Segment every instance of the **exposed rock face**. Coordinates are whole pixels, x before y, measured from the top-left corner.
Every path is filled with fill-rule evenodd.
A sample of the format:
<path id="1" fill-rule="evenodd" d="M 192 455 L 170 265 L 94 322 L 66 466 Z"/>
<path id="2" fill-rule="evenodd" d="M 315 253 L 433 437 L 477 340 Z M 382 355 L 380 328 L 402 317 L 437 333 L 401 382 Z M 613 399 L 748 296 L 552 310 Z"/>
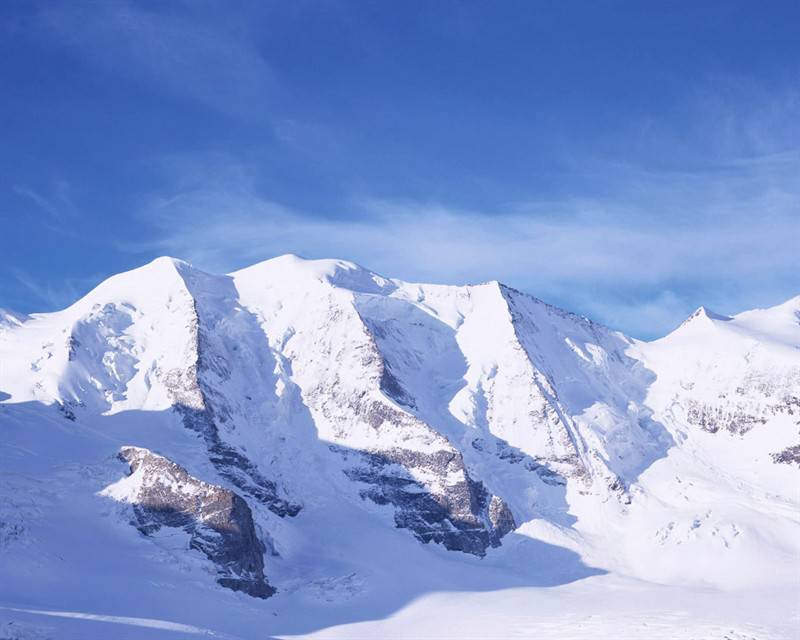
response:
<path id="1" fill-rule="evenodd" d="M 442 543 L 446 548 L 484 556 L 487 548 L 499 546 L 502 536 L 514 529 L 514 520 L 502 499 L 489 493 L 482 483 L 471 479 L 460 452 L 443 437 L 405 412 L 381 400 L 359 398 L 349 400 L 350 408 L 377 433 L 392 431 L 411 434 L 408 440 L 424 438 L 424 450 L 403 446 L 373 447 L 357 452 L 353 459 L 357 464 L 346 471 L 349 478 L 372 485 L 360 495 L 379 504 L 392 504 L 395 508 L 395 522 L 398 527 L 409 528 L 420 541 Z M 497 513 L 504 512 L 505 516 L 495 523 L 489 516 L 489 504 L 493 501 Z"/>
<path id="2" fill-rule="evenodd" d="M 504 535 L 511 532 L 516 528 L 516 524 L 514 520 L 513 515 L 504 501 L 497 496 L 492 496 L 489 501 L 488 510 L 488 516 L 493 528 L 496 533 L 498 539 Z"/>
<path id="3" fill-rule="evenodd" d="M 441 543 L 449 550 L 461 551 L 479 556 L 485 555 L 487 547 L 499 547 L 501 538 L 515 528 L 514 518 L 505 502 L 497 496 L 489 494 L 482 483 L 472 480 L 464 468 L 460 454 L 444 451 L 428 454 L 396 449 L 388 452 L 356 455 L 359 464 L 346 471 L 351 479 L 368 484 L 369 488 L 362 491 L 362 496 L 380 504 L 392 504 L 395 508 L 395 522 L 398 527 L 409 528 L 420 541 Z M 430 475 L 455 478 L 451 483 L 444 486 L 442 491 L 433 491 L 414 478 L 414 473 L 421 476 Z"/>
<path id="4" fill-rule="evenodd" d="M 777 453 L 770 454 L 774 462 L 780 464 L 796 464 L 800 467 L 800 445 L 793 445 Z"/>
<path id="5" fill-rule="evenodd" d="M 162 527 L 181 528 L 191 535 L 190 546 L 204 553 L 218 568 L 218 583 L 228 588 L 262 598 L 270 597 L 275 591 L 268 583 L 264 574 L 264 545 L 257 536 L 250 508 L 240 496 L 222 487 L 207 483 L 192 476 L 182 467 L 169 460 L 146 449 L 137 447 L 123 447 L 118 456 L 130 465 L 131 476 L 106 490 L 107 495 L 122 497 L 133 504 L 137 528 L 146 535 L 151 535 Z"/>
<path id="6" fill-rule="evenodd" d="M 710 433 L 725 431 L 735 435 L 743 435 L 759 425 L 767 424 L 773 417 L 781 414 L 793 416 L 800 411 L 800 400 L 795 391 L 800 384 L 800 369 L 796 369 L 781 377 L 766 381 L 753 376 L 748 376 L 731 391 L 726 390 L 719 393 L 713 401 L 702 403 L 689 398 L 686 402 L 688 422 Z"/>

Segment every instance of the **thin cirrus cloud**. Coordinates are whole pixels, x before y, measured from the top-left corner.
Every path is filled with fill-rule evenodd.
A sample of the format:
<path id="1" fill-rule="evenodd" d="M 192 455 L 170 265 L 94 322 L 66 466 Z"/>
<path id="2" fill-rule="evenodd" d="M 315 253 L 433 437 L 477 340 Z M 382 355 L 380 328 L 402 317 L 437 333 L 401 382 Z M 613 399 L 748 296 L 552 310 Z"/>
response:
<path id="1" fill-rule="evenodd" d="M 208 159 L 209 149 L 196 148 L 194 158 L 177 148 L 155 145 L 140 159 L 144 166 L 155 154 L 172 152 L 164 188 L 150 194 L 135 219 L 148 240 L 119 248 L 147 257 L 160 252 L 187 258 L 200 267 L 220 273 L 282 253 L 351 259 L 395 278 L 458 283 L 497 279 L 636 335 L 649 337 L 665 333 L 701 303 L 726 313 L 779 302 L 800 292 L 798 246 L 800 242 L 800 95 L 790 81 L 705 75 L 656 110 L 612 122 L 605 136 L 605 120 L 597 120 L 597 135 L 586 141 L 561 132 L 554 141 L 544 137 L 538 152 L 559 177 L 547 199 L 533 194 L 525 201 L 497 202 L 502 193 L 527 193 L 520 177 L 540 170 L 535 162 L 511 177 L 489 160 L 467 173 L 455 162 L 444 163 L 441 176 L 454 200 L 404 189 L 405 185 L 421 184 L 412 152 L 406 167 L 393 165 L 390 180 L 371 183 L 369 172 L 361 171 L 369 159 L 396 151 L 391 137 L 371 142 L 360 121 L 305 109 L 275 117 L 269 106 L 292 92 L 292 74 L 266 57 L 264 43 L 243 18 L 226 11 L 186 11 L 181 3 L 159 6 L 122 1 L 87 5 L 42 5 L 37 24 L 94 70 L 164 94 L 241 119 L 257 139 L 266 123 L 265 145 L 273 162 L 297 168 L 280 198 L 259 188 L 270 169 L 239 162 L 252 148 L 233 149 L 231 156 Z M 340 201 L 320 202 L 292 191 L 324 191 L 314 181 L 318 168 L 343 191 Z M 56 201 L 23 185 L 16 194 L 53 215 Z M 468 188 L 460 193 L 457 185 L 482 180 L 498 186 L 481 206 Z M 501 101 L 497 113 L 484 114 L 486 124 L 505 123 Z M 461 139 L 440 138 L 443 149 Z M 529 125 L 517 123 L 517 133 L 526 134 Z M 583 118 L 598 118 L 602 109 Z"/>
<path id="2" fill-rule="evenodd" d="M 188 98 L 225 114 L 258 121 L 275 87 L 272 70 L 259 52 L 247 29 L 233 22 L 229 24 L 220 19 L 210 20 L 204 18 L 202 12 L 183 12 L 178 2 L 168 10 L 150 11 L 135 3 L 122 0 L 118 2 L 59 5 L 45 5 L 39 13 L 39 23 L 49 36 L 55 36 L 66 45 L 81 54 L 87 63 L 104 71 L 133 77 L 183 99 Z"/>
<path id="3" fill-rule="evenodd" d="M 596 167 L 617 185 L 608 197 L 521 203 L 499 211 L 473 211 L 432 203 L 356 198 L 345 215 L 322 217 L 287 207 L 261 196 L 243 171 L 232 171 L 233 162 L 227 162 L 229 180 L 204 182 L 198 174 L 192 184 L 150 199 L 140 212 L 153 232 L 149 242 L 126 250 L 172 254 L 190 260 L 199 267 L 220 273 L 289 251 L 309 257 L 344 257 L 387 275 L 401 279 L 458 283 L 497 279 L 640 337 L 656 337 L 676 326 L 692 309 L 703 303 L 724 313 L 780 302 L 798 293 L 798 209 L 797 154 L 787 153 L 738 162 L 714 171 L 695 173 L 653 172 L 619 165 Z"/>
<path id="4" fill-rule="evenodd" d="M 53 223 L 63 223 L 68 220 L 78 218 L 78 208 L 73 201 L 71 184 L 64 180 L 60 179 L 54 181 L 45 189 L 35 189 L 28 185 L 16 185 L 12 187 L 13 192 L 18 196 L 35 205 L 39 211 L 45 213 Z"/>
<path id="5" fill-rule="evenodd" d="M 18 285 L 29 293 L 32 298 L 50 309 L 64 309 L 81 297 L 89 289 L 103 278 L 99 273 L 79 278 L 62 278 L 52 281 L 43 281 L 33 277 L 23 269 L 12 269 L 11 274 Z"/>

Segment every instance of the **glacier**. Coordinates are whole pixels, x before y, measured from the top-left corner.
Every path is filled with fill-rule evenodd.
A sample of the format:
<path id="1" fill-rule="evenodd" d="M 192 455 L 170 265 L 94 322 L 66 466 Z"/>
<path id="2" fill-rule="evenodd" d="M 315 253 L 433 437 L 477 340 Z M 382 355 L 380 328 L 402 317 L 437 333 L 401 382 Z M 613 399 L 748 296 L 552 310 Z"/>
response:
<path id="1" fill-rule="evenodd" d="M 496 282 L 459 286 L 410 283 L 388 278 L 345 260 L 307 260 L 288 254 L 226 275 L 208 274 L 183 261 L 165 257 L 107 280 L 62 312 L 23 315 L 0 308 L 0 638 L 49 638 L 153 637 L 486 638 L 793 638 L 800 623 L 800 295 L 778 306 L 724 317 L 702 307 L 668 336 L 645 343 Z"/>

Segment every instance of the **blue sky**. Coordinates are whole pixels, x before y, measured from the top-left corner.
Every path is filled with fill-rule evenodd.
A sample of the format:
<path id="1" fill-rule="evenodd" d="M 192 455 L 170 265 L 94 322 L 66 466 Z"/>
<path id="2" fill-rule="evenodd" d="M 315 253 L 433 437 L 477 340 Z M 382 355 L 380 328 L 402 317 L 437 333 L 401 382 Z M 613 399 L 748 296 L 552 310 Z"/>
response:
<path id="1" fill-rule="evenodd" d="M 222 273 L 283 253 L 352 259 L 386 275 L 412 280 L 460 283 L 496 279 L 640 337 L 661 336 L 701 303 L 724 314 L 778 303 L 800 292 L 800 2 L 447 2 L 0 2 L 0 127 L 0 306 L 26 312 L 62 308 L 107 276 L 167 253 Z"/>

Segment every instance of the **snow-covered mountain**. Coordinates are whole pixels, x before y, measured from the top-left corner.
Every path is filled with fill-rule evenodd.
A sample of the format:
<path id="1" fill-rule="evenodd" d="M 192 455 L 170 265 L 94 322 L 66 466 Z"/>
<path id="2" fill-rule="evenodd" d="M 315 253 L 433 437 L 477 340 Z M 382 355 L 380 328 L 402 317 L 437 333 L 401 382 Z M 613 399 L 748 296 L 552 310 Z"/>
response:
<path id="1" fill-rule="evenodd" d="M 465 286 L 414 284 L 388 279 L 349 262 L 282 256 L 228 275 L 211 275 L 168 257 L 111 278 L 64 311 L 26 316 L 0 310 L 0 637 L 107 637 L 109 622 L 117 622 L 113 637 L 139 637 L 142 625 L 170 636 L 211 632 L 246 638 L 314 632 L 345 637 L 512 636 L 526 614 L 523 637 L 601 637 L 612 628 L 616 636 L 662 637 L 728 637 L 787 638 L 800 619 L 800 296 L 774 308 L 725 317 L 701 308 L 668 337 L 643 343 L 500 284 Z M 632 621 L 626 607 L 647 596 L 663 604 L 650 613 Z M 439 622 L 431 621 L 429 600 L 456 590 L 464 595 L 438 603 Z M 668 616 L 684 610 L 692 626 Z M 588 615 L 561 628 L 565 615 Z M 546 594 L 561 589 L 558 606 Z"/>

